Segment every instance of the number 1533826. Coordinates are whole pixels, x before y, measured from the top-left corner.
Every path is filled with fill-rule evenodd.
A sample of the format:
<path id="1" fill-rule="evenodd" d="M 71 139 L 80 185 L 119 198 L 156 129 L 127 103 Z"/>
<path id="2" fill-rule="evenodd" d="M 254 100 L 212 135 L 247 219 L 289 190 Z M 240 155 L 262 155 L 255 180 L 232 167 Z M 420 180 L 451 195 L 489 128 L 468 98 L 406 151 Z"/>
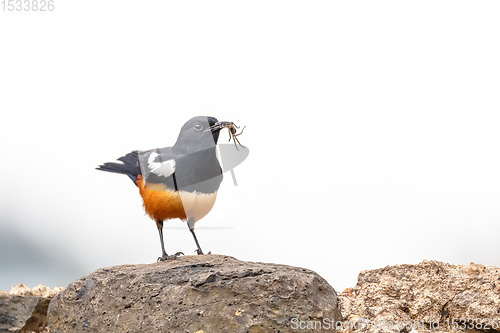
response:
<path id="1" fill-rule="evenodd" d="M 1 4 L 0 9 L 3 11 L 7 11 L 11 12 L 16 11 L 20 12 L 21 11 L 54 11 L 54 0 L 1 0 L 0 3 Z"/>

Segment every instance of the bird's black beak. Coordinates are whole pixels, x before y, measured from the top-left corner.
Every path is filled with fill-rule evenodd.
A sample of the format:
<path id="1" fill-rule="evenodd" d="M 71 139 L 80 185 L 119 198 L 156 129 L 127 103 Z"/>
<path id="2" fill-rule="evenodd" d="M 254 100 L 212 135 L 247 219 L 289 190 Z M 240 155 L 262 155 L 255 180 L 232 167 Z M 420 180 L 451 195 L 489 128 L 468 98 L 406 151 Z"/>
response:
<path id="1" fill-rule="evenodd" d="M 231 122 L 224 121 L 221 121 L 217 122 L 205 131 L 211 130 L 213 132 L 220 131 L 221 129 L 229 127 L 233 125 L 233 123 Z"/>

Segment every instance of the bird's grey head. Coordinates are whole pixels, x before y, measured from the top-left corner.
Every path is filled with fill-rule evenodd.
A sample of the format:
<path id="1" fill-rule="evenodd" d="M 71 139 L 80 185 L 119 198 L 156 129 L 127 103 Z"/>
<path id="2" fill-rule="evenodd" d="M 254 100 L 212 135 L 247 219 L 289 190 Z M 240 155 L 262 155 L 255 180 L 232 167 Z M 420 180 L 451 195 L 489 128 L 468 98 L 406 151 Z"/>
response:
<path id="1" fill-rule="evenodd" d="M 198 116 L 190 119 L 182 126 L 177 140 L 173 148 L 180 151 L 187 152 L 194 152 L 211 148 L 215 148 L 218 140 L 220 131 L 223 127 L 221 124 L 216 118 L 207 116 Z"/>

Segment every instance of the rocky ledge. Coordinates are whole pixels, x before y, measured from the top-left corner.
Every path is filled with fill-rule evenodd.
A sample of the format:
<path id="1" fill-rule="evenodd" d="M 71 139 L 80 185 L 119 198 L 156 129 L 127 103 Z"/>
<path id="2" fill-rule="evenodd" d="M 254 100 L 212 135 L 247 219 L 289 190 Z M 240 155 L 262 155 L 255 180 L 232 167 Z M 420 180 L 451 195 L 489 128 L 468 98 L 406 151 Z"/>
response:
<path id="1" fill-rule="evenodd" d="M 443 332 L 500 333 L 500 268 L 475 264 L 465 265 L 453 265 L 435 261 L 425 261 L 415 265 L 398 265 L 360 272 L 356 286 L 345 290 L 339 297 L 331 286 L 322 278 L 310 270 L 282 265 L 238 261 L 232 257 L 216 255 L 182 257 L 178 260 L 144 265 L 127 265 L 100 269 L 74 282 L 52 299 L 47 313 L 50 332 L 184 332 L 198 333 L 219 332 L 334 332 L 334 325 L 341 333 L 438 333 Z M 41 286 L 31 290 L 22 285 L 8 293 L 0 291 L 0 332 L 48 331 L 45 327 L 48 300 L 58 291 Z"/>
<path id="2" fill-rule="evenodd" d="M 50 300 L 63 288 L 59 287 L 53 289 L 40 285 L 32 289 L 23 284 L 19 284 L 11 288 L 10 292 L 0 291 L 0 332 L 42 332 L 47 330 L 47 310 Z"/>
<path id="3" fill-rule="evenodd" d="M 319 275 L 306 269 L 282 265 L 239 261 L 229 256 L 215 255 L 181 257 L 176 260 L 140 265 L 126 265 L 100 269 L 72 283 L 51 301 L 48 314 L 50 332 L 232 332 L 290 332 L 293 319 L 310 320 L 341 319 L 337 295 L 334 289 Z"/>
<path id="4" fill-rule="evenodd" d="M 453 265 L 435 261 L 424 261 L 416 265 L 397 265 L 373 270 L 363 271 L 359 274 L 357 286 L 344 291 L 340 296 L 344 321 L 344 331 L 375 332 L 385 333 L 426 332 L 500 332 L 500 267 L 486 266 L 472 263 L 468 265 Z"/>

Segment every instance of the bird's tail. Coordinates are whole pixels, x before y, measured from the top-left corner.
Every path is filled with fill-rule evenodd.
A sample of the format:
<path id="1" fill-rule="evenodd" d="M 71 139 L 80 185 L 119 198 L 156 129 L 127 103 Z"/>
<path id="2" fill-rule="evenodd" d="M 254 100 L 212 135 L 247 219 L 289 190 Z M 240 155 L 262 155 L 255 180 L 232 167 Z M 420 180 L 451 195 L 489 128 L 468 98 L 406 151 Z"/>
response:
<path id="1" fill-rule="evenodd" d="M 139 160 L 138 155 L 138 151 L 133 151 L 124 156 L 118 158 L 118 161 L 121 161 L 121 163 L 113 162 L 108 162 L 101 165 L 96 168 L 97 170 L 123 174 L 127 175 L 137 186 L 136 181 L 140 172 Z"/>

